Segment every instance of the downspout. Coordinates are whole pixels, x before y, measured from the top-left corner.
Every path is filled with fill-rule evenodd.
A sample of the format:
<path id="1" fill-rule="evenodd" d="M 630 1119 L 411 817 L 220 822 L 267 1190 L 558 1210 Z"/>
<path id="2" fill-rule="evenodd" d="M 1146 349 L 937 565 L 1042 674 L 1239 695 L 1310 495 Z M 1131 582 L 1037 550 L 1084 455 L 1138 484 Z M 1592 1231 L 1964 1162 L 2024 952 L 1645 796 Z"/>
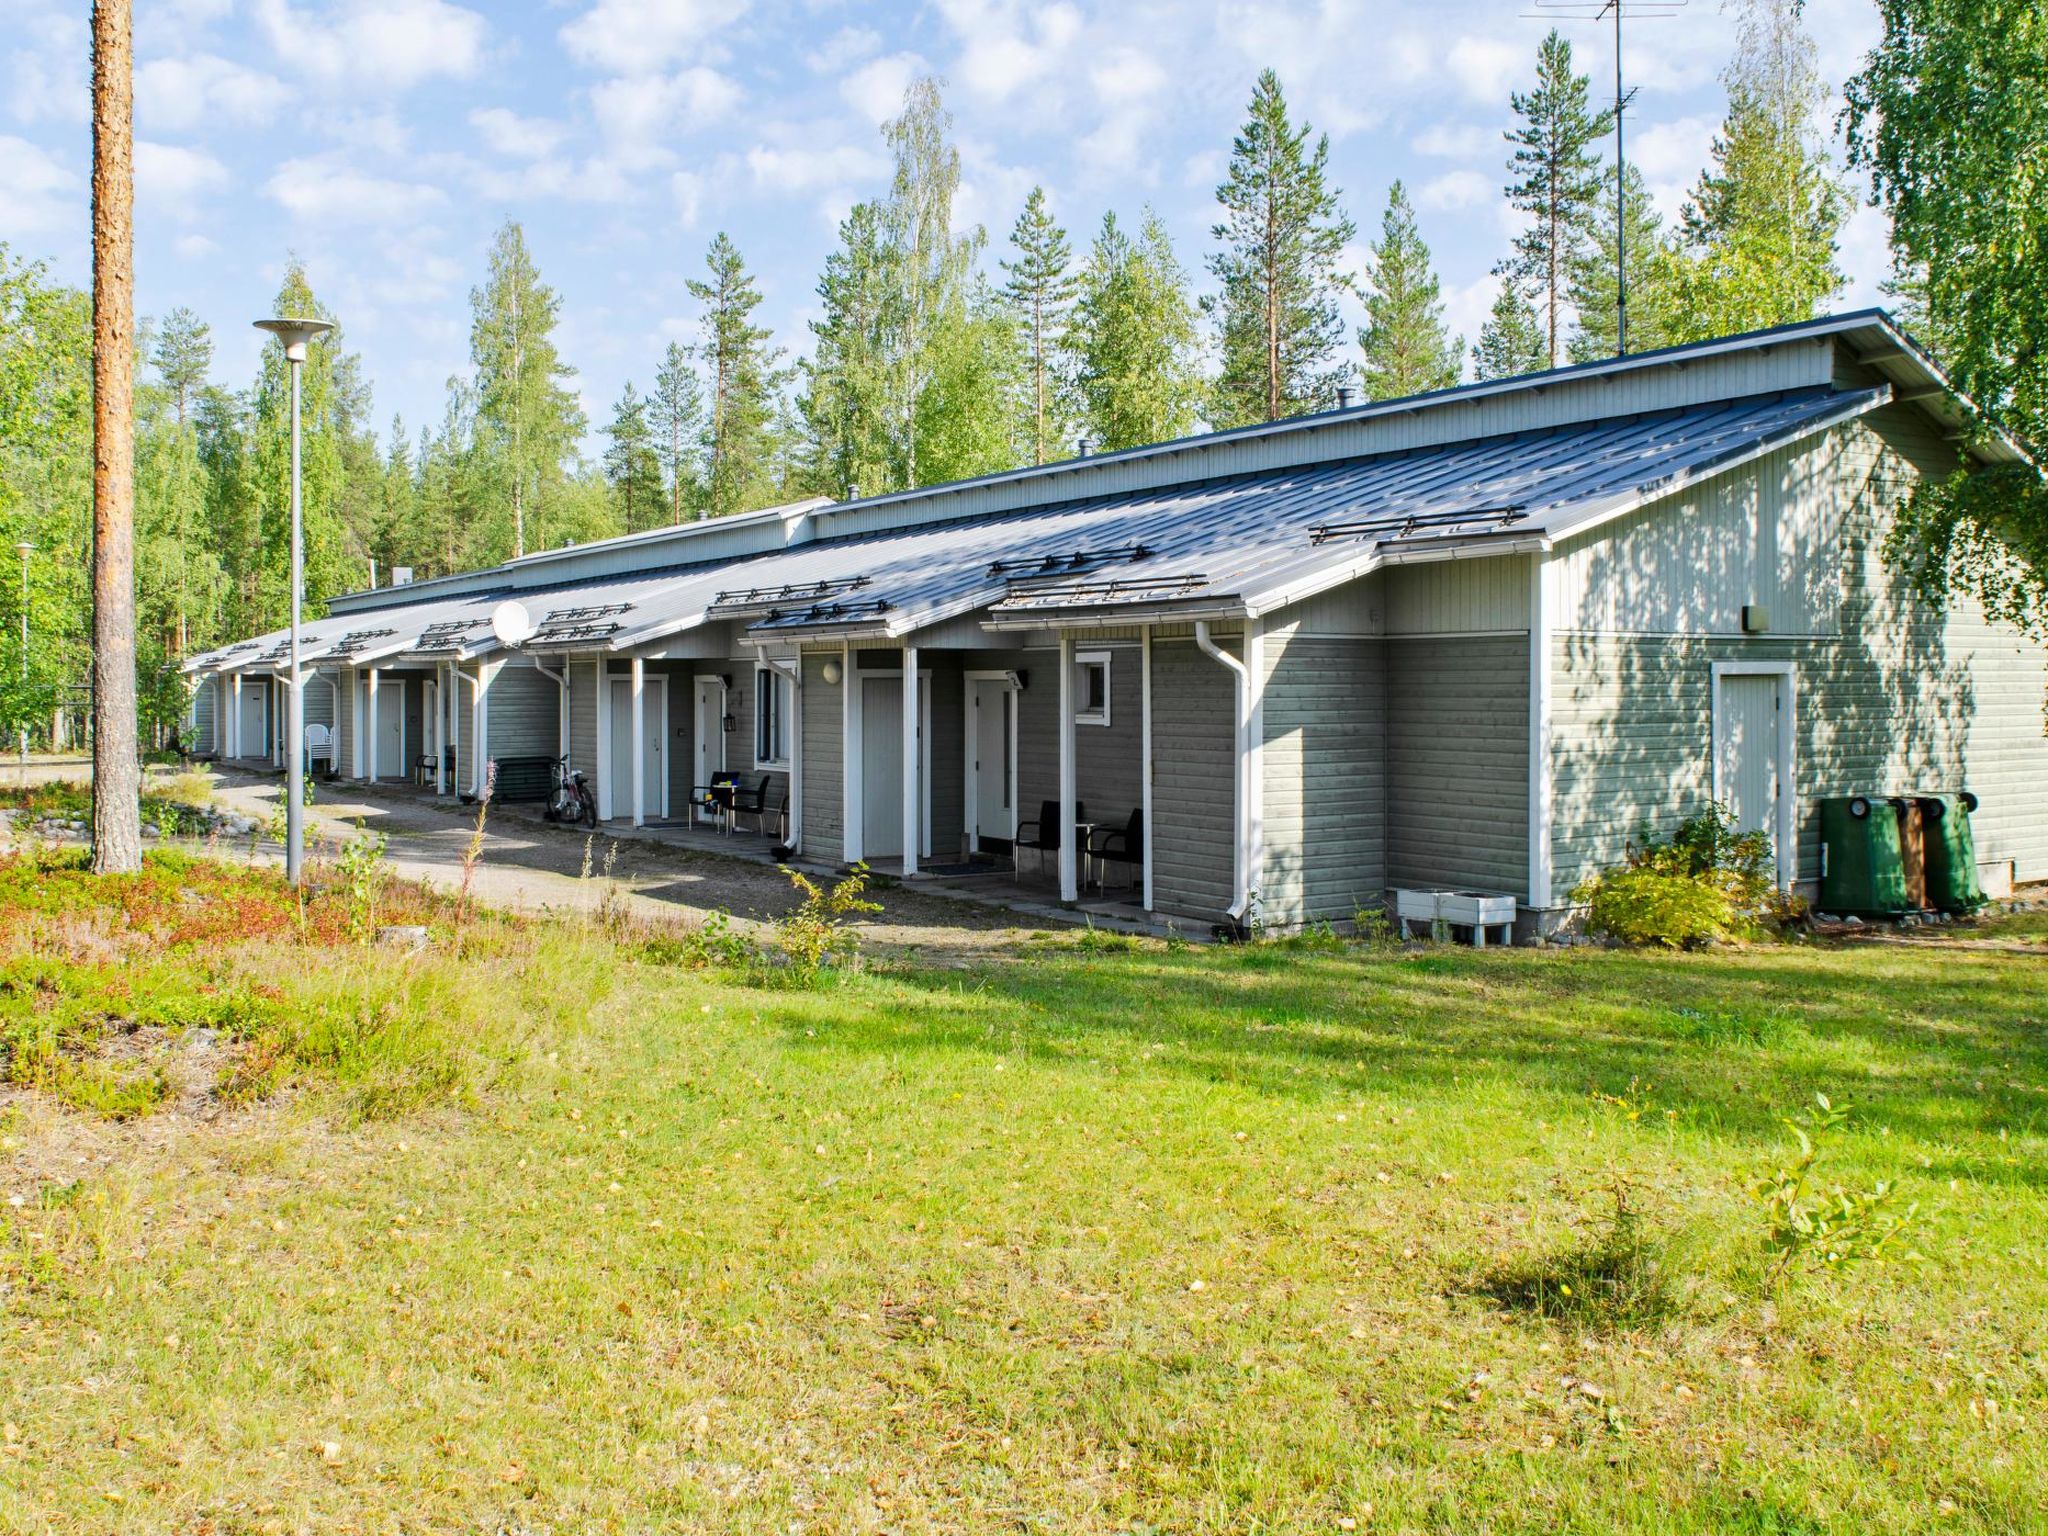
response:
<path id="1" fill-rule="evenodd" d="M 790 761 L 788 803 L 789 829 L 785 844 L 793 857 L 802 847 L 803 719 L 802 683 L 799 672 L 769 655 L 762 640 L 751 639 L 758 661 L 772 672 L 788 680 L 791 690 L 792 731 L 789 745 Z"/>
<path id="2" fill-rule="evenodd" d="M 1235 687 L 1233 774 L 1233 900 L 1226 913 L 1242 932 L 1251 901 L 1248 847 L 1250 836 L 1246 752 L 1247 722 L 1250 711 L 1251 678 L 1247 665 L 1214 643 L 1206 620 L 1196 620 L 1194 628 L 1198 648 L 1233 672 Z"/>

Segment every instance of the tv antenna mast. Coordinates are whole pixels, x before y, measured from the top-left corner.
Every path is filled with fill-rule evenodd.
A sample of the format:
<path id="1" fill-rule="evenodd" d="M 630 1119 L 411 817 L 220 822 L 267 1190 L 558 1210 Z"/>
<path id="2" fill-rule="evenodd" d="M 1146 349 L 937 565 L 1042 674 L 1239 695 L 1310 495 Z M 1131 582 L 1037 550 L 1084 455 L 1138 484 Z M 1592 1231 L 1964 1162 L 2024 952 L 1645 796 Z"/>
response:
<path id="1" fill-rule="evenodd" d="M 1616 201 L 1617 357 L 1627 354 L 1627 218 L 1624 113 L 1633 93 L 1624 89 L 1623 40 L 1624 20 L 1668 18 L 1685 9 L 1690 0 L 1531 0 L 1537 9 L 1524 15 L 1540 18 L 1559 18 L 1597 21 L 1612 18 L 1614 34 L 1615 76 L 1614 132 L 1616 143 L 1615 193 Z"/>

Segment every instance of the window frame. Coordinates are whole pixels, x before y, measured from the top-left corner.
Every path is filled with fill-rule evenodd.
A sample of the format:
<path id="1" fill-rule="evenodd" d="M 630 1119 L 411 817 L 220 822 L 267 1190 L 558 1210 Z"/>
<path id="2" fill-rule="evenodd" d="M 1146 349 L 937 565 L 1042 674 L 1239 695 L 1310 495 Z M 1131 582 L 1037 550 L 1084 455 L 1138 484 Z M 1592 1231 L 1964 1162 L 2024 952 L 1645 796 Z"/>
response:
<path id="1" fill-rule="evenodd" d="M 1076 673 L 1075 682 L 1076 707 L 1073 719 L 1077 725 L 1110 726 L 1112 722 L 1113 677 L 1112 670 L 1113 652 L 1108 650 L 1075 652 L 1072 659 Z M 1102 679 L 1102 701 L 1099 709 L 1091 708 L 1087 702 L 1087 688 L 1084 681 L 1089 670 L 1099 668 Z"/>
<path id="2" fill-rule="evenodd" d="M 789 772 L 791 767 L 790 748 L 795 725 L 794 712 L 794 691 L 789 678 L 770 667 L 757 662 L 755 672 L 753 739 L 753 759 L 755 769 Z M 779 745 L 780 755 L 764 754 L 764 747 L 772 748 Z M 766 733 L 772 730 L 780 738 L 779 742 L 767 739 Z M 764 692 L 772 707 L 764 707 Z"/>

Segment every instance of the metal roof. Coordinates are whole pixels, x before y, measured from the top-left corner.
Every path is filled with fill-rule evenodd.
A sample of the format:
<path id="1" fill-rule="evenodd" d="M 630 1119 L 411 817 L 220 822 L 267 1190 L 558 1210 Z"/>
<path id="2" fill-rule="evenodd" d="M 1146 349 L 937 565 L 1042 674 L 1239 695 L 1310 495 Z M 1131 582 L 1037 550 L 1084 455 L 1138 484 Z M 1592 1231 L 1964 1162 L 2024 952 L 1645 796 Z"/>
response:
<path id="1" fill-rule="evenodd" d="M 698 569 L 516 592 L 537 627 L 529 651 L 622 651 L 644 647 L 709 622 L 731 620 L 756 639 L 894 638 L 984 608 L 992 628 L 1036 628 L 1137 618 L 1258 615 L 1391 563 L 1537 550 L 1717 472 L 1885 404 L 1890 391 L 1817 388 L 1536 430 L 883 533 L 820 541 Z M 486 655 L 500 649 L 487 620 L 503 589 L 317 620 L 301 650 L 306 664 L 352 665 Z M 234 670 L 275 645 L 274 633 L 247 648 L 194 657 L 187 670 Z"/>

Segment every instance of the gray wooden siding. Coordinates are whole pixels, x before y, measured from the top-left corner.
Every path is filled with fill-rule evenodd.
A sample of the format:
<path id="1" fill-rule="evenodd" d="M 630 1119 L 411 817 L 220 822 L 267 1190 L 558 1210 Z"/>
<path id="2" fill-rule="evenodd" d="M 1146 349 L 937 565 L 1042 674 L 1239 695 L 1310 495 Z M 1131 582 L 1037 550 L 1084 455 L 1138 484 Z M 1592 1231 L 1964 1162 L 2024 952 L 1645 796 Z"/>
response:
<path id="1" fill-rule="evenodd" d="M 597 746 L 597 687 L 598 663 L 594 660 L 569 662 L 568 674 L 570 681 L 570 757 L 573 768 L 582 772 L 594 792 L 598 777 Z"/>
<path id="2" fill-rule="evenodd" d="M 555 680 L 542 674 L 530 661 L 522 659 L 506 662 L 493 678 L 488 693 L 488 755 L 493 759 L 559 756 L 560 688 Z M 416 731 L 410 739 L 419 740 Z"/>
<path id="3" fill-rule="evenodd" d="M 1971 787 L 1984 802 L 1973 823 L 1981 861 L 2013 860 L 2019 879 L 2048 877 L 2048 744 L 2041 727 L 2042 690 L 2048 679 L 2048 651 L 1986 621 L 1969 603 L 1939 614 L 1929 610 L 1881 556 L 1883 529 L 1920 471 L 1938 472 L 1953 461 L 1950 449 L 1906 412 L 1888 411 L 1842 428 L 1805 495 L 1828 504 L 1840 537 L 1828 586 L 1840 599 L 1829 633 L 1755 638 L 1563 632 L 1552 643 L 1553 898 L 1562 900 L 1578 880 L 1622 859 L 1628 841 L 1646 824 L 1659 833 L 1705 806 L 1712 793 L 1711 663 L 1717 660 L 1790 660 L 1796 668 L 1795 776 L 1798 879 L 1819 877 L 1816 798 L 1839 794 Z"/>
<path id="4" fill-rule="evenodd" d="M 804 803 L 803 850 L 805 857 L 832 865 L 844 857 L 843 828 L 843 684 L 827 684 L 822 673 L 828 654 L 813 652 L 802 655 L 802 686 L 799 710 L 803 742 Z"/>
<path id="5" fill-rule="evenodd" d="M 189 746 L 193 754 L 210 755 L 219 752 L 215 730 L 217 719 L 216 699 L 220 684 L 217 679 L 206 679 L 201 681 L 193 695 L 192 716 L 192 734 Z"/>
<path id="6" fill-rule="evenodd" d="M 1395 635 L 1440 635 L 1527 631 L 1531 586 L 1530 565 L 1526 558 L 1495 556 L 1481 559 L 1427 562 L 1389 567 L 1380 571 L 1380 596 L 1367 598 L 1369 609 L 1377 618 L 1383 610 L 1384 622 L 1376 627 Z M 1370 594 L 1370 584 L 1359 583 Z"/>
<path id="7" fill-rule="evenodd" d="M 1457 887 L 1520 895 L 1527 889 L 1528 731 L 1528 640 L 1526 634 L 1487 638 L 1391 639 L 1386 643 L 1388 884 L 1397 887 Z"/>
<path id="8" fill-rule="evenodd" d="M 930 667 L 929 697 L 931 741 L 927 744 L 932 777 L 929 788 L 932 860 L 951 863 L 965 855 L 964 677 L 956 654 L 934 655 L 920 651 L 920 667 Z"/>
<path id="9" fill-rule="evenodd" d="M 1233 673 L 1191 643 L 1156 642 L 1153 650 L 1154 793 L 1153 863 L 1156 910 L 1213 923 L 1224 918 L 1232 897 L 1235 682 Z"/>
<path id="10" fill-rule="evenodd" d="M 1385 643 L 1371 638 L 1318 638 L 1268 632 L 1265 642 L 1263 813 L 1265 859 L 1258 880 L 1261 917 L 1292 926 L 1316 919 L 1349 920 L 1360 906 L 1379 903 L 1386 888 L 1386 730 Z"/>

